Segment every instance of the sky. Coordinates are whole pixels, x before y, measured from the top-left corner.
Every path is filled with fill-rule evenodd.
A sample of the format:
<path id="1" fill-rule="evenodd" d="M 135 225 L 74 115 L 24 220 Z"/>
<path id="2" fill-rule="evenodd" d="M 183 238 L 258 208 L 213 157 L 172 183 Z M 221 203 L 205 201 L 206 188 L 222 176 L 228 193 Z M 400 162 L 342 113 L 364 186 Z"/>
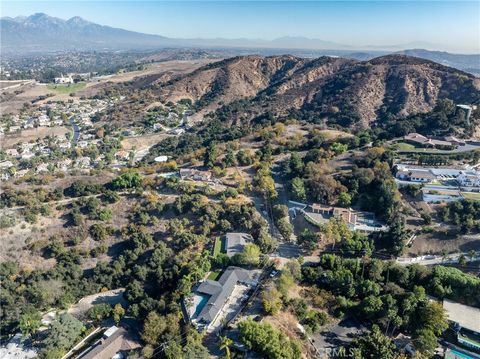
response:
<path id="1" fill-rule="evenodd" d="M 346 1 L 208 1 L 68 1 L 1 1 L 1 16 L 29 15 L 40 12 L 65 19 L 75 16 L 100 24 L 141 32 L 177 38 L 231 38 L 272 39 L 285 36 L 298 36 L 320 39 L 359 47 L 410 44 L 414 47 L 432 48 L 461 53 L 480 53 L 480 1 L 444 0 L 428 1 L 424 0 Z"/>

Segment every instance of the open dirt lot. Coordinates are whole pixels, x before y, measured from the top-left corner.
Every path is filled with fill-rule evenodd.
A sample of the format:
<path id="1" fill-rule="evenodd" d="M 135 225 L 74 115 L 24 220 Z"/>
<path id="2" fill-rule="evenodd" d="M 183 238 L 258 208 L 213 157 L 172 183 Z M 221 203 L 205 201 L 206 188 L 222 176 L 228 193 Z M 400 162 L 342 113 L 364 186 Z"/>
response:
<path id="1" fill-rule="evenodd" d="M 60 126 L 53 127 L 39 127 L 30 129 L 22 130 L 20 133 L 10 134 L 3 137 L 0 143 L 0 147 L 5 148 L 10 148 L 14 146 L 19 143 L 24 143 L 47 137 L 48 136 L 64 136 L 71 130 L 66 127 Z"/>
<path id="2" fill-rule="evenodd" d="M 125 138 L 121 143 L 123 149 L 128 150 L 134 149 L 138 151 L 141 150 L 148 149 L 162 140 L 168 137 L 173 136 L 165 133 L 153 133 L 155 134 L 150 134 L 142 136 Z"/>

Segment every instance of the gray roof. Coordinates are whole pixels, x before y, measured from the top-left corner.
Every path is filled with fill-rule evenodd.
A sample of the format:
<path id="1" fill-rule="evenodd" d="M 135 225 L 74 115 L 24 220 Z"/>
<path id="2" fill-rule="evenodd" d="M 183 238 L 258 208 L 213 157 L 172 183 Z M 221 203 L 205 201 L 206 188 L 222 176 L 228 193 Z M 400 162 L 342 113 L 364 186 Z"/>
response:
<path id="1" fill-rule="evenodd" d="M 231 266 L 227 268 L 218 281 L 208 280 L 202 281 L 195 291 L 199 293 L 210 295 L 209 299 L 200 313 L 197 318 L 198 321 L 203 323 L 210 324 L 216 317 L 233 291 L 235 286 L 238 282 L 247 284 L 251 284 L 253 280 L 252 277 L 253 272 L 245 269 Z"/>
<path id="2" fill-rule="evenodd" d="M 252 235 L 245 233 L 226 233 L 225 246 L 226 252 L 228 257 L 231 257 L 236 254 L 242 252 L 244 247 L 247 243 L 253 241 Z"/>
<path id="3" fill-rule="evenodd" d="M 443 307 L 447 313 L 449 320 L 458 323 L 462 327 L 477 333 L 480 333 L 480 309 L 473 307 L 465 305 L 444 298 L 443 303 Z"/>

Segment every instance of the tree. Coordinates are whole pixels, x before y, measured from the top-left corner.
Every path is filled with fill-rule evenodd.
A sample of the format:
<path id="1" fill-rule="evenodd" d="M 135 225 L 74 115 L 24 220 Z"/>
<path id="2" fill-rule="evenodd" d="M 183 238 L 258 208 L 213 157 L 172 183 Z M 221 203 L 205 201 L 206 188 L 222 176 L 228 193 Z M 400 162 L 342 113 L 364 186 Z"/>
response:
<path id="1" fill-rule="evenodd" d="M 67 313 L 62 315 L 52 323 L 48 332 L 47 336 L 43 342 L 46 352 L 64 352 L 73 346 L 80 336 L 84 329 L 83 323 L 70 314 Z"/>
<path id="2" fill-rule="evenodd" d="M 263 309 L 265 313 L 270 315 L 274 315 L 278 313 L 282 307 L 282 301 L 280 292 L 275 288 L 274 289 L 273 287 L 266 290 L 262 293 L 262 303 Z"/>
<path id="3" fill-rule="evenodd" d="M 427 328 L 423 328 L 415 332 L 414 337 L 414 344 L 415 348 L 421 352 L 428 358 L 432 357 L 438 344 L 436 335 L 432 330 Z"/>
<path id="4" fill-rule="evenodd" d="M 129 171 L 117 177 L 110 182 L 109 187 L 114 190 L 125 189 L 129 189 L 136 188 L 140 186 L 142 182 L 142 176 L 138 173 L 133 171 Z"/>
<path id="5" fill-rule="evenodd" d="M 118 324 L 123 316 L 125 315 L 125 310 L 121 304 L 119 303 L 118 303 L 114 306 L 113 311 L 113 318 L 116 324 Z"/>
<path id="6" fill-rule="evenodd" d="M 378 326 L 374 325 L 371 332 L 356 339 L 352 343 L 352 347 L 354 354 L 354 358 L 358 359 L 369 358 L 374 358 L 391 359 L 395 358 L 395 346 L 390 338 L 382 334 Z"/>
<path id="7" fill-rule="evenodd" d="M 341 192 L 338 199 L 338 205 L 342 207 L 348 207 L 351 205 L 352 201 L 352 196 L 347 192 Z"/>
<path id="8" fill-rule="evenodd" d="M 36 309 L 32 307 L 28 307 L 25 311 L 21 316 L 19 320 L 19 328 L 25 337 L 29 336 L 35 332 L 39 328 L 41 324 L 41 315 Z"/>
<path id="9" fill-rule="evenodd" d="M 318 234 L 312 231 L 307 228 L 305 228 L 300 234 L 298 237 L 298 243 L 303 247 L 309 250 L 313 250 L 318 247 L 319 238 Z"/>
<path id="10" fill-rule="evenodd" d="M 285 334 L 268 323 L 257 323 L 250 319 L 240 322 L 238 326 L 239 330 L 239 336 L 242 343 L 246 345 L 246 347 L 259 353 L 268 359 L 297 359 L 301 357 L 302 353 L 300 345 L 295 341 L 289 339 Z"/>
<path id="11" fill-rule="evenodd" d="M 204 166 L 211 169 L 214 165 L 217 158 L 217 151 L 216 146 L 214 142 L 213 143 L 212 141 L 206 150 L 204 158 Z"/>
<path id="12" fill-rule="evenodd" d="M 225 350 L 225 357 L 226 359 L 230 359 L 231 358 L 230 347 L 231 346 L 233 345 L 233 340 L 225 336 L 221 336 L 220 339 L 220 347 L 219 345 L 220 350 Z"/>
<path id="13" fill-rule="evenodd" d="M 260 260 L 260 256 L 261 252 L 259 247 L 253 243 L 249 243 L 244 246 L 243 252 L 235 254 L 232 258 L 233 262 L 243 266 L 258 266 Z"/>
<path id="14" fill-rule="evenodd" d="M 271 253 L 277 249 L 278 245 L 278 244 L 276 240 L 269 234 L 267 230 L 263 229 L 259 233 L 258 237 L 255 242 L 259 247 L 261 251 L 261 252 L 266 254 Z"/>
<path id="15" fill-rule="evenodd" d="M 155 312 L 150 312 L 145 320 L 144 325 L 143 332 L 141 336 L 144 341 L 148 344 L 154 346 L 158 344 L 160 336 L 166 331 L 165 323 L 160 315 Z"/>
<path id="16" fill-rule="evenodd" d="M 166 316 L 160 316 L 157 312 L 153 311 L 148 314 L 148 315 L 144 323 L 144 327 L 141 338 L 148 344 L 154 346 L 159 344 L 160 340 L 168 336 L 174 336 L 179 334 L 179 327 L 178 320 L 177 316 L 173 314 L 169 314 Z"/>
<path id="17" fill-rule="evenodd" d="M 106 303 L 102 303 L 100 304 L 96 304 L 91 307 L 87 312 L 87 316 L 91 319 L 96 321 L 100 321 L 110 316 L 112 312 L 112 309 L 110 305 Z"/>
<path id="18" fill-rule="evenodd" d="M 291 189 L 293 197 L 297 200 L 303 201 L 306 200 L 306 191 L 304 182 L 301 178 L 297 177 L 294 177 L 291 183 Z"/>

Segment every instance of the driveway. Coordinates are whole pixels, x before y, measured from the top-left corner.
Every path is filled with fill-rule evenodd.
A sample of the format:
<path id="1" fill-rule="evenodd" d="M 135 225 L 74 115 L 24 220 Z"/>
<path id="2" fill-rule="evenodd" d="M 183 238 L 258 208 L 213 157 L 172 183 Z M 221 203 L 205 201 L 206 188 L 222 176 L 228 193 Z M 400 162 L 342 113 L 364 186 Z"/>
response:
<path id="1" fill-rule="evenodd" d="M 309 336 L 312 344 L 320 354 L 326 354 L 329 349 L 338 348 L 347 344 L 352 341 L 355 337 L 359 336 L 367 330 L 359 324 L 354 318 L 346 318 L 337 323 L 333 323 L 324 327 L 320 332 Z"/>

